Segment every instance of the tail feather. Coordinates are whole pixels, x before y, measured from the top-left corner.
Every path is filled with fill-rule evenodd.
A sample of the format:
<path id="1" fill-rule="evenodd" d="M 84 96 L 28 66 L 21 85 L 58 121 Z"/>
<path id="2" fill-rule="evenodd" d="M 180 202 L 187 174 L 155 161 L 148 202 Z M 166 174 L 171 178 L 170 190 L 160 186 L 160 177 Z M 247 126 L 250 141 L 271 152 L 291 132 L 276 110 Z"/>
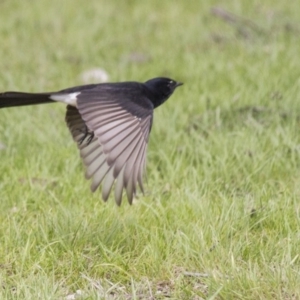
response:
<path id="1" fill-rule="evenodd" d="M 20 106 L 31 105 L 47 103 L 56 102 L 50 99 L 49 100 L 50 93 L 36 93 L 12 92 L 6 92 L 4 93 L 0 93 L 0 108 L 9 107 Z"/>

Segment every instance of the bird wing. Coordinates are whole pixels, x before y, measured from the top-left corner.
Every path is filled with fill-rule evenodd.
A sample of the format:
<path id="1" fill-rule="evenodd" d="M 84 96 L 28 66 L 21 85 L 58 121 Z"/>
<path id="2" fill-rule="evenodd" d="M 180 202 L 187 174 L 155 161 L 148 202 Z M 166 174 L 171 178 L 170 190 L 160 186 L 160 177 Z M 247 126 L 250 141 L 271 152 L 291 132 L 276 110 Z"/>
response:
<path id="1" fill-rule="evenodd" d="M 106 202 L 115 181 L 115 186 L 114 190 L 116 203 L 120 206 L 122 199 L 122 194 L 124 188 L 130 205 L 136 192 L 137 182 L 143 192 L 143 186 L 142 179 L 146 161 L 146 153 L 149 135 L 151 129 L 153 116 L 153 104 L 147 99 L 141 99 L 142 105 L 137 104 L 137 101 L 131 101 L 131 97 L 124 97 L 124 93 L 101 93 L 91 90 L 81 93 L 78 97 L 77 104 L 77 108 L 69 105 L 67 107 L 66 122 L 74 139 L 77 143 L 81 156 L 86 168 L 86 179 L 92 178 L 91 190 L 95 191 L 103 181 L 102 190 L 102 197 Z M 89 139 L 81 140 L 87 129 L 89 130 Z"/>

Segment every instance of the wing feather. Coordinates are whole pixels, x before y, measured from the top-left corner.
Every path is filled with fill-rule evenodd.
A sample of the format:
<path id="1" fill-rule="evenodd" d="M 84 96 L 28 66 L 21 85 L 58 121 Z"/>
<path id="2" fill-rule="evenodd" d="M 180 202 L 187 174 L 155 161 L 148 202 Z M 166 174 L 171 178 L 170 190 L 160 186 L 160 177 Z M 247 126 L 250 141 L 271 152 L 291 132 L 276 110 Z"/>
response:
<path id="1" fill-rule="evenodd" d="M 120 206 L 122 199 L 123 189 L 125 189 L 129 203 L 131 204 L 138 184 L 143 192 L 143 186 L 142 182 L 145 166 L 147 145 L 152 124 L 153 112 L 153 108 L 151 103 L 146 108 L 140 105 L 128 98 L 118 94 L 113 96 L 94 92 L 92 93 L 87 90 L 77 96 L 77 108 L 69 106 L 67 108 L 66 121 L 73 137 L 76 142 L 83 141 L 78 146 L 80 154 L 86 168 L 86 178 L 92 178 L 91 189 L 94 192 L 102 183 L 102 197 L 106 202 L 114 185 L 114 194 L 116 203 Z M 83 134 L 88 132 L 88 136 L 82 141 Z"/>

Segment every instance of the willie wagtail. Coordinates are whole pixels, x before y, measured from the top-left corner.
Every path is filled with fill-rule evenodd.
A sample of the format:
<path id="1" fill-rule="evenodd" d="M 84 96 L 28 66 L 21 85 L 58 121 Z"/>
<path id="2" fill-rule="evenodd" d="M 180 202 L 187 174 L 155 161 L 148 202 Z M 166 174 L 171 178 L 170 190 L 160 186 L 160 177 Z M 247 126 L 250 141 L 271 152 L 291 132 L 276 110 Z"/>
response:
<path id="1" fill-rule="evenodd" d="M 108 198 L 112 187 L 115 181 L 114 189 L 116 204 L 121 205 L 123 188 L 125 189 L 129 203 L 131 204 L 138 184 L 143 192 L 142 180 L 146 159 L 146 151 L 153 118 L 153 110 L 166 101 L 181 83 L 171 79 L 159 77 L 149 80 L 144 83 L 133 82 L 108 83 L 84 85 L 65 89 L 57 92 L 41 93 L 8 92 L 0 93 L 0 108 L 56 102 L 62 102 L 68 105 L 65 119 L 69 129 L 80 150 L 80 154 L 86 168 L 86 179 L 92 178 L 91 190 L 94 192 L 102 182 L 102 197 L 105 202 Z"/>

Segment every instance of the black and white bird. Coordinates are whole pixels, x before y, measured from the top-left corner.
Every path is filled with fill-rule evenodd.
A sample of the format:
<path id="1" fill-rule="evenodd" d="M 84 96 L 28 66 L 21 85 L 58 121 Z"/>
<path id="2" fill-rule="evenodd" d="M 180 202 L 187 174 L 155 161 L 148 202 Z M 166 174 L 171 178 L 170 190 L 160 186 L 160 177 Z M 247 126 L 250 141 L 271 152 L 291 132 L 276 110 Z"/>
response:
<path id="1" fill-rule="evenodd" d="M 137 184 L 143 192 L 143 174 L 145 167 L 147 146 L 153 119 L 153 110 L 167 100 L 181 83 L 168 78 L 159 77 L 149 80 L 144 83 L 134 82 L 107 83 L 86 85 L 69 88 L 57 92 L 41 93 L 8 92 L 0 93 L 0 108 L 58 102 L 67 103 L 67 110 L 65 119 L 71 133 L 79 148 L 81 157 L 86 168 L 86 179 L 92 179 L 91 189 L 94 192 L 102 182 L 102 199 L 107 202 L 113 184 L 116 204 L 121 205 L 123 189 L 125 189 L 130 205 L 137 190 Z"/>

